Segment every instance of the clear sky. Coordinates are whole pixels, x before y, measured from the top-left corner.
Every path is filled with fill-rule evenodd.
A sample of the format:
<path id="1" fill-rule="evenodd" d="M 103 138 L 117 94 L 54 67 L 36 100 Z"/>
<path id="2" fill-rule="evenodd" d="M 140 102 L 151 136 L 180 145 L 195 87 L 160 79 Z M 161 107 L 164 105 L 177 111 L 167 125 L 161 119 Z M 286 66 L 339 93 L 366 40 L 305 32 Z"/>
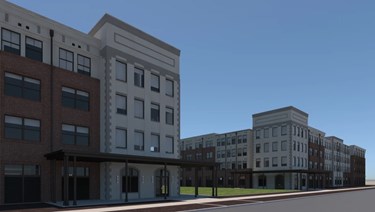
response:
<path id="1" fill-rule="evenodd" d="M 66 0 L 62 1 L 40 0 L 10 0 L 14 3 L 84 32 L 88 32 L 104 14 L 108 13 L 180 49 L 181 53 L 181 138 L 213 132 L 219 133 L 243 129 L 252 128 L 251 114 L 291 105 L 309 113 L 309 125 L 335 136 L 342 138 L 346 144 L 355 144 L 367 149 L 367 178 L 375 179 L 375 147 L 374 143 L 375 123 L 375 0 L 316 0 L 312 1 L 290 0 L 154 0 Z"/>

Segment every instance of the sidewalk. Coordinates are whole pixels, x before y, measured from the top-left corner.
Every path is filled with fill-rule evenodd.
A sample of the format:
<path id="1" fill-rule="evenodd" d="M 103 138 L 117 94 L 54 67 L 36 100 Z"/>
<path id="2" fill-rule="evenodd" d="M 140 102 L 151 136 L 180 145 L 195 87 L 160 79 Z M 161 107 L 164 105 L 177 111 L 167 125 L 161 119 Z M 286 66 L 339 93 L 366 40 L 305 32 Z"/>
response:
<path id="1" fill-rule="evenodd" d="M 306 191 L 290 193 L 276 194 L 263 195 L 249 196 L 235 197 L 221 198 L 199 198 L 189 199 L 185 197 L 179 198 L 173 198 L 169 199 L 169 202 L 159 202 L 143 204 L 130 204 L 118 206 L 111 206 L 90 208 L 72 209 L 62 209 L 62 211 L 69 212 L 75 212 L 79 211 L 86 212 L 100 212 L 123 211 L 129 210 L 146 211 L 166 211 L 189 210 L 203 208 L 221 207 L 231 205 L 254 203 L 261 203 L 267 201 L 271 201 L 280 199 L 293 198 L 316 195 L 333 193 L 362 190 L 367 189 L 375 189 L 375 187 L 360 187 L 358 188 L 334 189 L 315 191 Z"/>

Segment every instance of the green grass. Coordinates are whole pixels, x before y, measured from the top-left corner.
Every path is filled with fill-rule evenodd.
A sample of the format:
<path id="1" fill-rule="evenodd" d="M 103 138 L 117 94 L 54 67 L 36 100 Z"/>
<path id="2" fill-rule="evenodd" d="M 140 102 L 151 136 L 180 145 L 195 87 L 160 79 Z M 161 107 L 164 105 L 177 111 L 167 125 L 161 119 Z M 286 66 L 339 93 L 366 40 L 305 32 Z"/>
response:
<path id="1" fill-rule="evenodd" d="M 238 188 L 225 188 L 219 187 L 218 190 L 218 197 L 229 196 L 252 195 L 263 194 L 275 193 L 279 193 L 294 192 L 295 190 L 275 189 L 258 189 Z M 211 196 L 212 194 L 212 188 L 210 187 L 199 187 L 198 190 L 198 194 L 201 196 Z M 180 187 L 180 194 L 187 195 L 194 195 L 195 193 L 195 188 L 193 187 Z"/>

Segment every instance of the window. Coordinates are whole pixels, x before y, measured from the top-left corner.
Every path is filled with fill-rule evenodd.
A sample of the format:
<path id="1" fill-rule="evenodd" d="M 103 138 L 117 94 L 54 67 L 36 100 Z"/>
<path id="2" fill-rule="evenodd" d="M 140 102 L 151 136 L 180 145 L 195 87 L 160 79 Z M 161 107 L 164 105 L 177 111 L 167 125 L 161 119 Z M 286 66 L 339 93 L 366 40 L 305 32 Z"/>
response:
<path id="1" fill-rule="evenodd" d="M 272 135 L 273 137 L 277 137 L 277 133 L 278 127 L 273 127 L 272 130 Z"/>
<path id="2" fill-rule="evenodd" d="M 134 103 L 135 118 L 138 118 L 143 119 L 144 117 L 144 101 L 142 100 L 136 99 L 135 98 Z"/>
<path id="3" fill-rule="evenodd" d="M 272 160 L 272 167 L 277 167 L 278 165 L 278 158 L 277 157 L 273 157 Z"/>
<path id="4" fill-rule="evenodd" d="M 78 73 L 79 73 L 90 76 L 91 74 L 91 59 L 89 58 L 78 54 L 77 59 L 78 57 L 77 68 Z"/>
<path id="5" fill-rule="evenodd" d="M 144 133 L 140 131 L 135 131 L 135 135 L 134 133 L 135 139 L 134 146 L 134 150 L 144 151 Z"/>
<path id="6" fill-rule="evenodd" d="M 211 159 L 213 157 L 213 153 L 211 152 L 207 152 L 206 155 L 206 159 Z"/>
<path id="7" fill-rule="evenodd" d="M 59 51 L 59 67 L 70 71 L 73 71 L 73 62 L 74 64 L 73 56 L 73 52 L 60 48 Z"/>
<path id="8" fill-rule="evenodd" d="M 4 203 L 10 203 L 33 202 L 40 202 L 41 198 L 41 190 L 40 165 L 34 165 L 8 164 L 4 164 L 4 193 L 5 191 L 4 199 Z"/>
<path id="9" fill-rule="evenodd" d="M 264 152 L 269 152 L 269 143 L 264 143 Z"/>
<path id="10" fill-rule="evenodd" d="M 174 109 L 169 107 L 166 107 L 166 124 L 173 125 L 174 123 Z"/>
<path id="11" fill-rule="evenodd" d="M 260 168 L 258 167 L 260 167 L 261 160 L 262 159 L 258 158 L 256 160 L 256 167 Z"/>
<path id="12" fill-rule="evenodd" d="M 297 147 L 297 151 L 300 151 L 300 142 L 298 142 Z"/>
<path id="13" fill-rule="evenodd" d="M 281 157 L 281 166 L 287 166 L 287 158 L 288 157 L 285 156 Z"/>
<path id="14" fill-rule="evenodd" d="M 127 148 L 127 131 L 125 129 L 117 128 L 116 129 L 116 133 L 115 137 L 116 141 L 116 147 L 119 148 Z"/>
<path id="15" fill-rule="evenodd" d="M 40 99 L 40 81 L 38 80 L 6 72 L 5 74 L 4 85 L 4 91 L 5 95 L 24 98 L 27 99 L 37 101 L 41 100 Z"/>
<path id="16" fill-rule="evenodd" d="M 174 138 L 171 136 L 166 136 L 165 139 L 165 143 L 166 149 L 165 153 L 169 154 L 173 154 L 174 152 Z"/>
<path id="17" fill-rule="evenodd" d="M 160 120 L 160 106 L 157 104 L 151 103 L 151 121 L 159 122 Z"/>
<path id="18" fill-rule="evenodd" d="M 62 87 L 62 105 L 66 107 L 74 108 L 86 111 L 89 111 L 89 93 L 88 93 L 84 91 L 74 89 L 66 87 Z"/>
<path id="19" fill-rule="evenodd" d="M 237 156 L 242 156 L 242 150 L 243 149 L 239 148 L 237 150 Z"/>
<path id="20" fill-rule="evenodd" d="M 260 130 L 256 130 L 256 139 L 260 139 L 260 132 L 261 134 Z"/>
<path id="21" fill-rule="evenodd" d="M 256 153 L 260 153 L 261 144 L 260 146 L 260 144 L 256 144 Z"/>
<path id="22" fill-rule="evenodd" d="M 281 151 L 286 151 L 287 149 L 287 141 L 281 141 Z"/>
<path id="23" fill-rule="evenodd" d="M 278 142 L 273 142 L 272 145 L 272 151 L 274 152 L 278 151 Z"/>
<path id="24" fill-rule="evenodd" d="M 125 115 L 127 114 L 127 100 L 126 96 L 121 95 L 117 94 L 116 95 L 116 110 L 118 114 L 122 114 Z"/>
<path id="25" fill-rule="evenodd" d="M 264 131 L 264 138 L 269 138 L 269 128 L 265 128 Z"/>
<path id="26" fill-rule="evenodd" d="M 134 193 L 139 192 L 139 182 L 138 177 L 139 179 L 139 174 L 137 170 L 133 168 L 130 168 L 128 171 L 128 176 L 122 176 L 122 192 L 125 193 L 126 191 L 130 193 Z"/>
<path id="27" fill-rule="evenodd" d="M 295 136 L 296 134 L 296 126 L 293 126 L 293 132 Z"/>
<path id="28" fill-rule="evenodd" d="M 120 81 L 126 82 L 127 80 L 127 65 L 124 63 L 120 62 L 116 60 L 116 79 Z"/>
<path id="29" fill-rule="evenodd" d="M 169 96 L 173 97 L 174 95 L 174 82 L 172 80 L 168 79 L 166 79 L 166 95 Z"/>
<path id="30" fill-rule="evenodd" d="M 65 124 L 62 124 L 62 143 L 65 144 L 70 144 L 88 146 L 89 144 L 89 128 L 85 127 L 78 126 Z"/>
<path id="31" fill-rule="evenodd" d="M 281 126 L 281 135 L 287 135 L 287 126 Z"/>
<path id="32" fill-rule="evenodd" d="M 262 186 L 263 187 L 267 186 L 267 177 L 264 175 L 260 175 L 258 178 L 258 186 Z"/>
<path id="33" fill-rule="evenodd" d="M 3 28 L 2 31 L 2 50 L 8 52 L 20 55 L 20 34 Z"/>
<path id="34" fill-rule="evenodd" d="M 293 141 L 293 150 L 296 151 L 296 141 Z"/>
<path id="35" fill-rule="evenodd" d="M 158 75 L 152 74 L 151 75 L 151 90 L 156 92 L 160 92 L 160 79 Z"/>
<path id="36" fill-rule="evenodd" d="M 38 40 L 34 39 L 30 37 L 26 37 L 26 41 L 25 56 L 28 58 L 38 61 L 42 62 L 43 58 L 43 53 L 42 42 Z"/>
<path id="37" fill-rule="evenodd" d="M 143 89 L 144 85 L 144 72 L 143 70 L 138 68 L 134 68 L 134 85 L 140 87 L 142 87 Z"/>
<path id="38" fill-rule="evenodd" d="M 153 152 L 160 152 L 160 136 L 157 134 L 151 134 L 151 144 L 150 151 Z"/>
<path id="39" fill-rule="evenodd" d="M 269 167 L 269 158 L 264 158 L 264 167 Z"/>
<path id="40" fill-rule="evenodd" d="M 24 118 L 12 116 L 5 115 L 5 121 L 4 128 L 5 138 L 10 139 L 14 139 L 32 141 L 40 141 L 40 122 L 39 120 Z"/>
<path id="41" fill-rule="evenodd" d="M 243 148 L 243 156 L 247 156 L 247 148 L 245 148 L 247 147 Z"/>
<path id="42" fill-rule="evenodd" d="M 235 157 L 236 155 L 236 149 L 232 149 L 231 152 L 231 157 Z"/>
<path id="43" fill-rule="evenodd" d="M 294 167 L 296 167 L 296 157 L 294 155 L 293 160 Z"/>

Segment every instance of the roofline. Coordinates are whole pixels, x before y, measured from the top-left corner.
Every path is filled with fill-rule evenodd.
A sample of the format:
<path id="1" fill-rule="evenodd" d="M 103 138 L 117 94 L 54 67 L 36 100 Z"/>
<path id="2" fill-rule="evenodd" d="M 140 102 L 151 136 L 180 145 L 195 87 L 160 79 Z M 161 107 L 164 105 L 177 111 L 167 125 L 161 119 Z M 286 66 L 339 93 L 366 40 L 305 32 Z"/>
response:
<path id="1" fill-rule="evenodd" d="M 109 23 L 127 31 L 149 42 L 174 54 L 180 56 L 180 50 L 176 48 L 169 44 L 165 43 L 165 42 L 158 39 L 131 25 L 126 23 L 121 20 L 106 13 L 103 16 L 95 25 L 90 31 L 88 34 L 92 36 L 101 28 L 103 27 L 105 23 Z"/>
<path id="2" fill-rule="evenodd" d="M 212 135 L 217 136 L 223 136 L 221 135 L 236 133 L 246 131 L 251 131 L 249 132 L 254 131 L 250 128 L 248 128 L 246 129 L 233 131 L 221 133 L 211 133 L 205 134 L 189 137 L 183 138 L 179 140 L 183 141 L 188 139 L 192 139 L 201 137 L 212 136 Z"/>
<path id="3" fill-rule="evenodd" d="M 41 26 L 57 31 L 60 33 L 64 33 L 58 30 L 59 27 L 64 28 L 66 28 L 63 30 L 70 30 L 72 34 L 73 33 L 78 33 L 82 42 L 86 42 L 88 44 L 92 45 L 100 41 L 96 38 L 84 32 L 67 25 L 59 22 L 41 14 L 37 13 L 33 11 L 20 6 L 8 1 L 0 1 L 1 4 L 5 4 L 13 9 L 17 10 L 25 14 L 25 16 L 31 16 L 34 18 L 41 19 L 41 21 L 45 21 L 47 23 Z M 39 20 L 32 20 L 31 23 L 36 24 Z M 87 39 L 92 39 L 89 41 L 85 39 Z"/>
<path id="4" fill-rule="evenodd" d="M 251 116 L 254 118 L 261 116 L 283 111 L 292 110 L 301 114 L 308 117 L 308 113 L 305 112 L 299 109 L 292 106 L 287 106 L 289 107 L 285 107 L 276 109 L 263 112 L 254 114 Z"/>
<path id="5" fill-rule="evenodd" d="M 330 138 L 335 139 L 342 141 L 343 143 L 344 140 L 335 136 L 327 136 L 324 138 L 328 139 L 332 139 Z"/>

